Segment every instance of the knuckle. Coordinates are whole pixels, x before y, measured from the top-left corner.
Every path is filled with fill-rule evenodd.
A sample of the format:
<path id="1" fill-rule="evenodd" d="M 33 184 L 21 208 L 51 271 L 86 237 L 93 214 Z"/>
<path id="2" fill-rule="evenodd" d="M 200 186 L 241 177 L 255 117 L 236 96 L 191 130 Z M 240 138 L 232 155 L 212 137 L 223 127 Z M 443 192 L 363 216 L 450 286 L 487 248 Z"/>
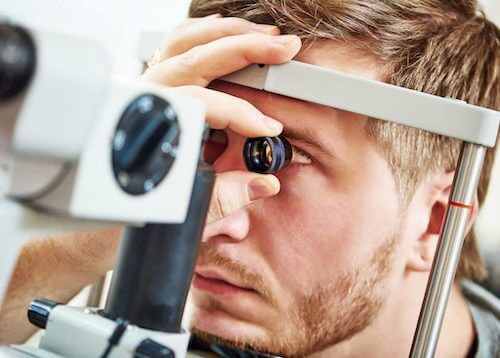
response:
<path id="1" fill-rule="evenodd" d="M 221 219 L 227 216 L 228 215 L 227 208 L 222 196 L 218 195 L 216 199 L 217 205 L 217 209 L 216 211 L 219 215 L 219 219 Z"/>
<path id="2" fill-rule="evenodd" d="M 193 26 L 193 19 L 187 19 L 175 25 L 170 31 L 169 30 L 164 37 L 161 43 L 161 48 L 163 56 L 171 56 L 171 54 L 175 54 L 175 49 L 182 46 L 185 40 L 185 36 L 189 28 Z"/>
<path id="3" fill-rule="evenodd" d="M 192 48 L 186 52 L 179 56 L 179 63 L 178 63 L 182 70 L 191 71 L 197 67 L 199 65 L 200 51 L 198 47 L 193 47 L 195 48 Z"/>
<path id="4" fill-rule="evenodd" d="M 216 181 L 216 184 L 213 189 L 212 198 L 211 204 L 207 215 L 211 220 L 212 221 L 216 221 L 224 217 L 221 208 L 221 204 L 219 201 L 220 195 L 220 191 Z"/>
<path id="5" fill-rule="evenodd" d="M 175 35 L 171 33 L 166 35 L 163 40 L 160 48 L 161 48 L 162 57 L 167 58 L 172 56 L 176 54 L 176 49 L 177 49 L 182 46 L 183 42 L 183 37 L 182 30 L 180 30 L 175 33 Z"/>
<path id="6" fill-rule="evenodd" d="M 218 208 L 217 212 L 221 214 L 221 218 L 228 216 L 232 213 L 232 205 L 234 201 L 231 194 L 231 188 L 226 184 L 220 181 L 218 185 L 219 187 L 217 195 L 216 201 Z"/>

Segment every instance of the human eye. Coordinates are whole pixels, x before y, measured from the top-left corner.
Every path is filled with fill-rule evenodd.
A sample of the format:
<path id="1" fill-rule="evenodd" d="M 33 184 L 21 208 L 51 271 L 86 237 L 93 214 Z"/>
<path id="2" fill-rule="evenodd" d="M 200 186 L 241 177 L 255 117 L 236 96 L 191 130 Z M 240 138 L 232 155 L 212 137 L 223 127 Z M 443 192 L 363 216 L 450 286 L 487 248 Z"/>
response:
<path id="1" fill-rule="evenodd" d="M 312 160 L 310 156 L 302 150 L 293 145 L 292 146 L 292 155 L 291 164 L 294 165 L 307 165 L 312 164 Z"/>

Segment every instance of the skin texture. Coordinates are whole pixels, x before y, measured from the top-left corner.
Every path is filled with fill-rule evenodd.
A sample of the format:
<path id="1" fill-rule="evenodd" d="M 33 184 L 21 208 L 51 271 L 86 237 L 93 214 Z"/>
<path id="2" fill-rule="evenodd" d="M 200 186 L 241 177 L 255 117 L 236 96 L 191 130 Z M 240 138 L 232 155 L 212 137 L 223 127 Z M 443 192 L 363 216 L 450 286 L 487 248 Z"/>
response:
<path id="1" fill-rule="evenodd" d="M 216 293 L 195 287 L 192 291 L 194 304 L 193 326 L 200 334 L 237 345 L 289 356 L 407 356 L 431 263 L 453 173 L 431 173 L 420 185 L 406 210 L 401 209 L 394 179 L 384 158 L 365 132 L 366 117 L 245 88 L 212 81 L 251 63 L 283 63 L 292 58 L 378 80 L 383 79 L 383 65 L 369 56 L 338 43 L 324 42 L 300 51 L 300 41 L 296 37 L 280 36 L 274 27 L 263 28 L 239 19 L 213 17 L 186 21 L 167 37 L 162 47 L 163 60 L 146 72 L 143 79 L 178 88 L 179 92 L 194 96 L 207 103 L 207 121 L 216 129 L 224 130 L 228 139 L 227 147 L 215 162 L 218 182 L 208 219 L 199 261 L 196 270 L 198 275 L 215 275 L 232 284 L 233 290 Z M 276 176 L 257 176 L 244 170 L 241 154 L 242 146 L 247 136 L 278 135 L 282 128 L 270 117 L 278 120 L 299 155 L 291 166 Z M 438 352 L 439 357 L 465 356 L 474 336 L 471 320 L 459 288 L 455 287 L 451 295 Z M 112 248 L 95 256 L 86 258 L 84 267 L 95 267 L 91 274 L 75 283 L 65 280 L 65 289 L 75 293 L 83 282 L 89 282 L 111 266 Z M 49 291 L 57 287 L 65 266 L 79 272 L 74 264 L 58 262 L 47 268 L 38 280 Z M 27 301 L 32 293 L 27 283 L 14 279 L 16 296 L 9 291 L 6 307 L 13 307 L 13 301 Z M 0 328 L 15 324 L 20 310 L 1 311 Z M 26 265 L 29 250 L 21 258 L 17 271 L 23 272 L 24 277 L 37 268 Z M 249 184 L 255 179 L 264 180 L 269 190 L 259 190 Z M 14 338 L 19 341 L 27 331 L 21 330 Z M 51 253 L 56 257 L 64 252 L 57 249 Z M 46 241 L 40 252 L 51 247 Z M 212 82 L 211 89 L 203 88 Z"/>

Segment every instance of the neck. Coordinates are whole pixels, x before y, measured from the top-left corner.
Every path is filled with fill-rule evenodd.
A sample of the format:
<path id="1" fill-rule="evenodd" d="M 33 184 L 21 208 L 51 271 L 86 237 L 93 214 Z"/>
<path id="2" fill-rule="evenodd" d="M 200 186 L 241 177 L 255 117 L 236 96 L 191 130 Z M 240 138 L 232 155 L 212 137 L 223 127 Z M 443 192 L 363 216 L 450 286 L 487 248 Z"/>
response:
<path id="1" fill-rule="evenodd" d="M 337 357 L 408 357 L 421 307 L 427 282 L 428 274 L 420 273 L 409 273 L 399 288 L 391 293 L 374 322 L 362 331 L 346 341 L 340 343 L 324 351 L 313 354 L 310 358 Z M 436 356 L 441 357 L 465 357 L 473 342 L 475 334 L 472 319 L 459 285 L 455 283 L 451 291 L 440 335 Z"/>

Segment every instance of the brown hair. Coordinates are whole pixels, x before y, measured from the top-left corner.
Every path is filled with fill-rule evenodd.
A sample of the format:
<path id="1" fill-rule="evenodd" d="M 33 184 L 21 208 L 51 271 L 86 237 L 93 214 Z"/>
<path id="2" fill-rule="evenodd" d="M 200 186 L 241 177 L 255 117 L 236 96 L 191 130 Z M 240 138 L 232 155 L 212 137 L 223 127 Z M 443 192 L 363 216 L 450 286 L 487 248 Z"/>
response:
<path id="1" fill-rule="evenodd" d="M 190 16 L 197 17 L 215 13 L 243 18 L 258 23 L 276 24 L 282 33 L 297 34 L 306 44 L 321 39 L 343 41 L 352 46 L 371 53 L 386 65 L 387 82 L 397 85 L 441 96 L 460 99 L 479 106 L 500 110 L 500 31 L 492 22 L 488 21 L 480 10 L 476 0 L 390 0 L 384 1 L 364 0 L 193 0 L 190 9 Z M 454 170 L 460 148 L 460 141 L 391 123 L 377 120 L 370 120 L 367 129 L 387 159 L 405 202 L 412 196 L 417 185 L 430 173 L 440 170 Z M 466 239 L 458 269 L 457 276 L 480 280 L 487 274 L 472 231 Z M 480 205 L 484 200 L 489 182 L 494 156 L 494 150 L 488 150 L 478 191 Z"/>

